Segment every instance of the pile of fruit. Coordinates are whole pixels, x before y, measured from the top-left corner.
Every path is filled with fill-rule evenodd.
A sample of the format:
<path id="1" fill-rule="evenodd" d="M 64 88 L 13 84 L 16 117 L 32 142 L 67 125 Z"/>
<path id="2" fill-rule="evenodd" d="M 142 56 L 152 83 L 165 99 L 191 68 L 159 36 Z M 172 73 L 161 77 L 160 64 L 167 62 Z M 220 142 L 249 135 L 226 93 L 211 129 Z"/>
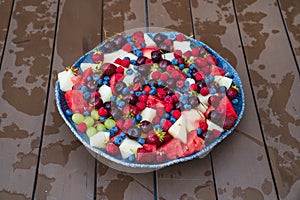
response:
<path id="1" fill-rule="evenodd" d="M 239 87 L 233 84 L 232 75 L 218 66 L 218 60 L 205 47 L 194 44 L 192 40 L 179 32 L 174 38 L 169 38 L 163 33 L 157 33 L 149 34 L 138 31 L 128 36 L 119 35 L 88 53 L 85 62 L 81 62 L 79 66 L 73 66 L 58 74 L 58 81 L 67 105 L 62 110 L 79 133 L 87 135 L 91 146 L 101 149 L 111 155 L 130 162 L 143 163 L 160 163 L 188 156 L 198 152 L 220 136 L 224 131 L 232 128 L 236 123 L 238 116 L 235 105 L 239 103 Z"/>

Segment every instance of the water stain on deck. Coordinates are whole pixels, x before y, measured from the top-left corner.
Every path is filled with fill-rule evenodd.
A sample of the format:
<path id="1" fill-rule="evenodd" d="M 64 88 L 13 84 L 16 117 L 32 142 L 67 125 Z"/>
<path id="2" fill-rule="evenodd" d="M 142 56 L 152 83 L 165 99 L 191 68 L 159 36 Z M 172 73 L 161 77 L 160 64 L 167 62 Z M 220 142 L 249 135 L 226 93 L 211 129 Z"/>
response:
<path id="1" fill-rule="evenodd" d="M 236 8 L 237 12 L 241 12 L 257 1 L 258 0 L 241 0 L 243 1 L 238 1 L 240 2 L 236 4 Z"/>
<path id="2" fill-rule="evenodd" d="M 272 187 L 272 182 L 269 180 L 265 179 L 261 187 L 262 190 L 265 195 L 267 195 L 271 194 L 273 186 Z"/>
<path id="3" fill-rule="evenodd" d="M 36 166 L 37 156 L 37 155 L 31 152 L 27 153 L 19 152 L 17 155 L 18 161 L 12 164 L 13 171 L 15 171 L 17 169 L 29 169 L 35 166 Z"/>
<path id="4" fill-rule="evenodd" d="M 60 116 L 56 105 L 56 101 L 54 99 L 53 101 L 54 109 L 55 110 L 50 113 L 52 119 L 51 123 L 52 121 L 51 125 L 46 125 L 45 128 L 45 135 L 59 134 L 60 132 L 59 130 L 62 125 L 67 126 L 65 125 L 64 125 L 64 121 L 61 116 Z M 49 117 L 50 119 L 50 116 Z"/>
<path id="5" fill-rule="evenodd" d="M 63 140 L 59 141 L 58 142 L 49 144 L 45 147 L 43 149 L 41 157 L 41 162 L 43 165 L 52 164 L 54 163 L 57 164 L 64 166 L 68 161 L 70 152 L 75 150 L 82 145 L 79 140 L 72 141 L 71 144 L 63 144 Z"/>
<path id="6" fill-rule="evenodd" d="M 51 184 L 55 182 L 56 179 L 54 178 L 50 178 L 43 174 L 39 174 L 38 177 L 38 181 L 39 185 L 37 186 L 36 197 L 34 198 L 39 199 L 47 199 L 48 194 L 51 190 L 52 188 Z"/>
<path id="7" fill-rule="evenodd" d="M 15 200 L 28 200 L 32 199 L 30 198 L 24 194 L 13 192 L 8 191 L 4 189 L 0 191 L 0 199 L 5 200 L 10 200 L 8 199 Z"/>
<path id="8" fill-rule="evenodd" d="M 23 139 L 28 137 L 34 134 L 35 133 L 29 133 L 25 130 L 20 129 L 20 128 L 17 124 L 13 122 L 12 124 L 3 127 L 3 130 L 0 130 L 0 138 L 4 138 L 19 139 Z"/>
<path id="9" fill-rule="evenodd" d="M 236 187 L 233 189 L 233 193 L 232 196 L 235 200 L 235 198 L 240 198 L 246 200 L 253 200 L 251 199 L 260 200 L 264 200 L 264 194 L 263 196 L 262 192 L 255 188 L 249 187 L 243 189 L 240 187 Z"/>

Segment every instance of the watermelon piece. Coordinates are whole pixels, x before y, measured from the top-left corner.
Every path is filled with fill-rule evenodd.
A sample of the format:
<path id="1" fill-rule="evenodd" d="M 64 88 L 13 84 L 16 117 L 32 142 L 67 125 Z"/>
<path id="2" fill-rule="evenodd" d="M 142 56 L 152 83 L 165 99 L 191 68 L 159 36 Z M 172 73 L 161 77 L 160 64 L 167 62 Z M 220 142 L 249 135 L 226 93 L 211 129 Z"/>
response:
<path id="1" fill-rule="evenodd" d="M 160 50 L 159 48 L 155 47 L 148 47 L 141 49 L 141 50 L 143 54 L 143 56 L 147 57 L 147 58 L 151 59 L 151 52 L 155 51 Z"/>
<path id="2" fill-rule="evenodd" d="M 188 156 L 194 153 L 199 151 L 203 148 L 205 147 L 203 138 L 198 137 L 198 136 L 196 131 L 192 131 L 188 134 L 187 138 L 187 142 L 186 144 L 182 144 L 182 148 L 184 153 L 183 157 Z"/>
<path id="3" fill-rule="evenodd" d="M 231 102 L 228 98 L 227 96 L 226 96 L 222 98 L 217 109 L 218 112 L 220 113 L 224 113 L 226 117 L 231 116 L 235 118 L 236 120 L 238 117 L 238 116 L 234 109 L 234 108 Z"/>
<path id="4" fill-rule="evenodd" d="M 83 86 L 86 85 L 87 81 L 87 77 L 92 75 L 93 74 L 93 70 L 90 66 L 90 68 L 88 68 L 81 74 L 81 78 L 79 82 L 77 79 L 78 82 L 74 85 L 74 89 L 77 90 L 79 86 Z"/>
<path id="5" fill-rule="evenodd" d="M 219 76 L 225 76 L 226 72 L 221 68 L 215 65 L 211 65 L 210 70 L 211 68 L 211 72 L 210 75 Z"/>
<path id="6" fill-rule="evenodd" d="M 65 99 L 68 105 L 69 109 L 73 111 L 73 113 L 82 113 L 84 112 L 84 108 L 87 104 L 86 100 L 83 97 L 82 91 L 80 90 L 70 90 L 65 93 Z"/>
<path id="7" fill-rule="evenodd" d="M 209 113 L 214 110 L 216 110 L 212 105 L 208 107 L 204 114 L 205 117 L 208 118 Z"/>
<path id="8" fill-rule="evenodd" d="M 183 157 L 184 153 L 182 149 L 181 142 L 178 138 L 174 138 L 159 148 L 158 151 L 166 152 L 165 153 L 168 159 L 176 159 L 178 157 Z"/>
<path id="9" fill-rule="evenodd" d="M 144 145 L 143 143 L 143 147 L 146 151 L 151 152 L 156 152 L 157 146 L 156 148 L 156 144 L 149 144 L 145 143 Z"/>

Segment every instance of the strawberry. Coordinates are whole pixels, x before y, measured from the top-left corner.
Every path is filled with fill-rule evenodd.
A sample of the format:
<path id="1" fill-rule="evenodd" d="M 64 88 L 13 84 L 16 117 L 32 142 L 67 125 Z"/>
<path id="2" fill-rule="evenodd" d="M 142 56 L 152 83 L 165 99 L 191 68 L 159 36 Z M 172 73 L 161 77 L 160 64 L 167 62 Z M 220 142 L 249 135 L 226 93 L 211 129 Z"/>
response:
<path id="1" fill-rule="evenodd" d="M 106 117 L 108 115 L 108 111 L 103 107 L 101 107 L 98 111 L 99 116 L 104 117 Z"/>
<path id="2" fill-rule="evenodd" d="M 123 50 L 127 52 L 131 52 L 132 50 L 132 46 L 128 43 L 123 46 Z"/>
<path id="3" fill-rule="evenodd" d="M 162 163 L 167 160 L 167 157 L 165 152 L 161 151 L 156 151 L 156 162 L 158 163 Z"/>
<path id="4" fill-rule="evenodd" d="M 122 59 L 121 58 L 117 58 L 114 62 L 116 64 L 121 65 Z"/>
<path id="5" fill-rule="evenodd" d="M 142 148 L 138 148 L 137 150 L 136 161 L 139 163 L 151 163 L 153 162 L 155 158 L 155 154 L 152 152 L 148 152 L 146 149 Z"/>
<path id="6" fill-rule="evenodd" d="M 163 99 L 165 99 L 163 98 L 167 95 L 166 94 L 165 90 L 161 88 L 157 88 L 157 97 L 162 100 Z"/>
<path id="7" fill-rule="evenodd" d="M 207 63 L 206 59 L 205 59 L 201 57 L 197 57 L 195 60 L 195 62 L 197 66 L 202 68 L 203 67 L 207 66 L 208 63 Z"/>
<path id="8" fill-rule="evenodd" d="M 176 35 L 176 40 L 181 41 L 181 42 L 185 40 L 185 36 L 183 34 L 180 34 Z"/>
<path id="9" fill-rule="evenodd" d="M 131 39 L 137 39 L 143 37 L 144 37 L 144 33 L 141 31 L 137 31 L 133 33 Z"/>
<path id="10" fill-rule="evenodd" d="M 116 156 L 121 154 L 120 151 L 119 147 L 113 143 L 112 142 L 108 142 L 106 145 L 106 152 L 111 155 Z"/>
<path id="11" fill-rule="evenodd" d="M 127 68 L 128 68 L 130 64 L 130 60 L 129 60 L 126 59 L 122 60 L 120 64 L 124 67 Z"/>
<path id="12" fill-rule="evenodd" d="M 172 115 L 175 119 L 179 119 L 181 115 L 181 112 L 178 110 L 174 110 L 172 114 Z"/>
<path id="13" fill-rule="evenodd" d="M 215 65 L 211 65 L 210 69 L 211 73 L 209 74 L 216 76 L 225 76 L 226 72 L 221 68 Z"/>
<path id="14" fill-rule="evenodd" d="M 197 48 L 193 48 L 191 54 L 193 55 L 191 56 L 197 57 L 199 54 L 199 49 Z"/>
<path id="15" fill-rule="evenodd" d="M 164 131 L 168 131 L 171 126 L 172 126 L 172 122 L 169 120 L 165 119 L 162 124 L 162 128 Z"/>
<path id="16" fill-rule="evenodd" d="M 120 67 L 117 67 L 116 72 L 118 73 L 122 73 L 123 75 L 124 71 L 124 68 L 122 66 L 118 66 Z"/>
<path id="17" fill-rule="evenodd" d="M 133 123 L 131 118 L 127 118 L 127 120 L 126 118 L 123 124 L 123 128 L 125 129 L 128 129 L 133 126 Z"/>
<path id="18" fill-rule="evenodd" d="M 208 87 L 203 87 L 200 89 L 200 93 L 203 97 L 204 96 L 208 95 L 210 91 Z"/>
<path id="19" fill-rule="evenodd" d="M 166 81 L 170 78 L 169 77 L 168 73 L 162 73 L 160 77 L 160 78 L 162 81 Z"/>
<path id="20" fill-rule="evenodd" d="M 92 59 L 95 64 L 98 64 L 103 61 L 104 57 L 104 54 L 99 50 L 95 50 L 92 54 Z"/>
<path id="21" fill-rule="evenodd" d="M 70 90 L 65 93 L 65 99 L 69 108 L 69 109 L 73 111 L 73 113 L 78 113 L 76 112 L 82 113 L 84 112 L 84 108 L 87 103 L 85 99 L 83 98 L 83 94 L 81 90 Z"/>
<path id="22" fill-rule="evenodd" d="M 152 79 L 154 80 L 158 80 L 159 79 L 161 75 L 160 71 L 156 70 L 158 71 L 154 71 L 151 75 Z"/>
<path id="23" fill-rule="evenodd" d="M 207 55 L 209 56 L 205 56 L 207 57 L 205 58 L 207 62 L 208 63 L 212 65 L 217 65 L 218 62 L 217 61 L 216 57 L 212 55 Z"/>

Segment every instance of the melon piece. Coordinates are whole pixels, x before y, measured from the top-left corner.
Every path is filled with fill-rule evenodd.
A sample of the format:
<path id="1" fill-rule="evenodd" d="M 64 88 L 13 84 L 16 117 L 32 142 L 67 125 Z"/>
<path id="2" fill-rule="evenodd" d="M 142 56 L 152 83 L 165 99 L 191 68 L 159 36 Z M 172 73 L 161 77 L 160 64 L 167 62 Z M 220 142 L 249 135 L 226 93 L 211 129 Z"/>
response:
<path id="1" fill-rule="evenodd" d="M 81 62 L 80 67 L 83 73 L 86 69 L 87 69 L 91 67 L 93 70 L 94 72 L 96 69 L 98 65 L 99 67 L 99 64 L 91 63 L 82 63 Z"/>
<path id="2" fill-rule="evenodd" d="M 156 47 L 157 46 L 155 42 L 149 37 L 147 33 L 144 33 L 144 38 L 146 46 L 147 47 Z"/>
<path id="3" fill-rule="evenodd" d="M 200 112 L 194 109 L 190 109 L 192 110 L 186 110 L 182 112 L 182 114 L 184 117 L 185 118 L 186 130 L 188 133 L 192 131 L 197 129 L 200 121 L 205 121 L 205 119 L 204 115 Z"/>
<path id="4" fill-rule="evenodd" d="M 189 82 L 189 86 L 190 85 L 195 83 L 195 80 L 191 78 L 187 78 L 186 81 Z"/>
<path id="5" fill-rule="evenodd" d="M 176 50 L 181 50 L 183 54 L 184 53 L 187 51 L 191 51 L 190 45 L 190 41 L 181 41 L 183 42 L 178 41 L 174 41 L 173 44 L 174 48 L 174 52 Z"/>
<path id="6" fill-rule="evenodd" d="M 129 157 L 130 155 L 135 154 L 136 154 L 137 150 L 137 149 L 142 147 L 143 146 L 136 141 L 128 138 L 125 138 L 119 147 L 121 154 L 122 158 L 125 159 Z"/>
<path id="7" fill-rule="evenodd" d="M 205 96 L 202 96 L 200 93 L 198 96 L 199 101 L 203 104 L 207 106 L 209 105 L 208 100 L 211 95 L 212 97 L 212 94 L 209 94 Z"/>
<path id="8" fill-rule="evenodd" d="M 214 129 L 219 130 L 217 131 L 223 132 L 224 130 L 224 129 L 210 120 L 207 119 L 206 121 L 208 126 L 208 130 L 212 130 L 211 131 Z"/>
<path id="9" fill-rule="evenodd" d="M 168 131 L 170 135 L 171 135 L 175 138 L 177 138 L 184 143 L 186 143 L 187 139 L 187 133 L 186 129 L 185 116 L 181 115 L 180 118 L 178 118 L 176 122 L 170 127 Z"/>
<path id="10" fill-rule="evenodd" d="M 146 107 L 140 114 L 141 114 L 142 118 L 141 122 L 142 121 L 147 121 L 152 122 L 153 118 L 156 116 L 156 110 L 151 108 Z"/>
<path id="11" fill-rule="evenodd" d="M 224 86 L 228 89 L 229 89 L 232 83 L 232 79 L 224 76 L 215 76 L 214 81 L 215 82 L 220 86 Z"/>
<path id="12" fill-rule="evenodd" d="M 105 148 L 107 141 L 109 141 L 110 134 L 111 133 L 102 131 L 97 133 L 91 137 L 90 138 L 90 145 L 94 147 L 103 148 Z"/>
<path id="13" fill-rule="evenodd" d="M 74 75 L 71 70 L 66 70 L 62 72 L 61 71 L 58 75 L 58 79 L 60 84 L 60 89 L 65 92 L 65 91 L 72 90 L 73 85 L 74 85 L 72 81 L 72 79 L 74 76 Z"/>
<path id="14" fill-rule="evenodd" d="M 108 102 L 109 102 L 112 95 L 112 91 L 110 87 L 106 85 L 102 85 L 99 89 L 100 90 L 98 90 L 101 96 L 101 98 L 103 102 L 103 103 Z"/>
<path id="15" fill-rule="evenodd" d="M 162 57 L 167 60 L 172 61 L 175 57 L 174 58 L 174 53 L 165 53 L 167 54 L 162 54 Z"/>

